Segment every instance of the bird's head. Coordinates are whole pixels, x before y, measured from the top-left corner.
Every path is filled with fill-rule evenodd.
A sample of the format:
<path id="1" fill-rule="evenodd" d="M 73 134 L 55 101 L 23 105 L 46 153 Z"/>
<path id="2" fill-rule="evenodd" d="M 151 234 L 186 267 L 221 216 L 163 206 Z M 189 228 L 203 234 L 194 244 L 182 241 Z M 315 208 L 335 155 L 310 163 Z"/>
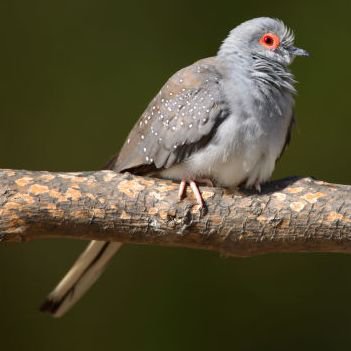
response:
<path id="1" fill-rule="evenodd" d="M 308 52 L 294 46 L 294 35 L 292 31 L 286 27 L 284 23 L 280 20 L 267 17 L 260 17 L 244 22 L 232 30 L 229 35 L 224 41 L 219 51 L 219 56 L 230 58 L 231 55 L 236 55 L 243 59 L 256 58 L 264 59 L 271 62 L 276 62 L 286 66 L 290 64 L 296 56 L 308 56 Z"/>

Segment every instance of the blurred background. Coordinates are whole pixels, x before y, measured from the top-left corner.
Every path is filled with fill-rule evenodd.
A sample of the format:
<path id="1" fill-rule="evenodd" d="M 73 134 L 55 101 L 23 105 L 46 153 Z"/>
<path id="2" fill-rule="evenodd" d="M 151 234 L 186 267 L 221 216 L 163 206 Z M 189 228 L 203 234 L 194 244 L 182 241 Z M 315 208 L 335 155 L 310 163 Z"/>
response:
<path id="1" fill-rule="evenodd" d="M 350 62 L 351 48 L 350 5 L 349 1 L 235 1 L 180 0 L 171 2 L 158 0 L 121 2 L 112 0 L 1 0 L 0 5 L 0 167 L 58 171 L 97 170 L 120 148 L 128 132 L 153 96 L 172 73 L 198 59 L 215 54 L 221 42 L 232 28 L 244 20 L 262 15 L 282 18 L 295 32 L 297 45 L 311 51 L 310 59 L 297 59 L 292 68 L 299 83 L 296 109 L 298 120 L 292 143 L 277 167 L 274 178 L 296 175 L 313 176 L 331 182 L 351 184 L 350 149 L 351 103 L 350 92 L 351 70 Z M 70 240 L 50 240 L 19 245 L 0 245 L 0 347 L 4 350 L 207 350 L 222 349 L 245 350 L 338 350 L 351 348 L 351 256 L 338 254 L 274 254 L 250 258 L 224 258 L 215 253 L 175 248 L 127 246 L 118 254 L 101 280 L 70 313 L 58 321 L 38 312 L 37 307 L 87 243 Z"/>

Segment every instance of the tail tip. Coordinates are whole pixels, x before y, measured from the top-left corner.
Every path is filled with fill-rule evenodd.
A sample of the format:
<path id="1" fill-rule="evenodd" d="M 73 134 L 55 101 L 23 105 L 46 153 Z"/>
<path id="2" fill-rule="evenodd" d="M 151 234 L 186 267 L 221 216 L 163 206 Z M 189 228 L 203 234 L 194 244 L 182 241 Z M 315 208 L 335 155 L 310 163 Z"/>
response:
<path id="1" fill-rule="evenodd" d="M 57 301 L 49 297 L 47 297 L 41 305 L 40 304 L 39 310 L 44 313 L 48 313 L 52 315 L 54 317 L 58 317 L 58 315 L 56 314 L 61 304 L 61 301 Z"/>

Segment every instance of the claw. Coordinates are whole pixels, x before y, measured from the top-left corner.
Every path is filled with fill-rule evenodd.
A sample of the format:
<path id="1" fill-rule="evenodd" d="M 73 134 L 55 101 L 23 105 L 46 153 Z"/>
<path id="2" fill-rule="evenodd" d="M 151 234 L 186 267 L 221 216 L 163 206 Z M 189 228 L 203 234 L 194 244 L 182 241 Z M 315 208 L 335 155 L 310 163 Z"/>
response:
<path id="1" fill-rule="evenodd" d="M 261 186 L 259 182 L 256 182 L 254 186 L 257 192 L 261 193 Z"/>

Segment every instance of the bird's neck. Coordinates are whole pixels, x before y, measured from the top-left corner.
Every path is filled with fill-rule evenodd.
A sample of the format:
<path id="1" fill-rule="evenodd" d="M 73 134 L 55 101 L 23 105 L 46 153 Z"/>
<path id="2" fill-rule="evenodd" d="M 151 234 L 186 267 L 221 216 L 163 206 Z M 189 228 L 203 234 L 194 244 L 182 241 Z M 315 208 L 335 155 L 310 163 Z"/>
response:
<path id="1" fill-rule="evenodd" d="M 261 57 L 251 57 L 249 58 L 240 56 L 232 55 L 229 60 L 222 61 L 221 65 L 223 69 L 224 83 L 228 89 L 225 89 L 232 95 L 228 98 L 235 101 L 236 106 L 245 104 L 244 109 L 251 114 L 257 113 L 257 109 L 261 110 L 265 109 L 273 111 L 278 115 L 284 115 L 287 108 L 290 109 L 294 102 L 294 98 L 295 90 L 294 85 L 295 81 L 293 76 L 285 65 L 269 61 Z"/>
<path id="2" fill-rule="evenodd" d="M 286 66 L 276 61 L 272 61 L 263 56 L 257 54 L 249 57 L 241 55 L 237 53 L 230 56 L 226 55 L 226 57 L 219 57 L 221 61 L 224 72 L 225 70 L 224 76 L 234 81 L 240 80 L 241 82 L 245 80 L 257 86 L 263 93 L 271 95 L 282 94 L 295 94 L 296 91 L 294 86 L 296 82 L 293 75 Z"/>
<path id="3" fill-rule="evenodd" d="M 271 94 L 275 94 L 279 93 L 284 94 L 295 94 L 296 92 L 294 85 L 296 83 L 293 75 L 286 66 L 280 63 L 275 61 L 271 61 L 266 58 L 259 55 L 256 55 L 251 58 L 251 62 L 250 75 L 252 80 L 256 82 L 258 87 L 263 91 L 269 92 Z"/>

